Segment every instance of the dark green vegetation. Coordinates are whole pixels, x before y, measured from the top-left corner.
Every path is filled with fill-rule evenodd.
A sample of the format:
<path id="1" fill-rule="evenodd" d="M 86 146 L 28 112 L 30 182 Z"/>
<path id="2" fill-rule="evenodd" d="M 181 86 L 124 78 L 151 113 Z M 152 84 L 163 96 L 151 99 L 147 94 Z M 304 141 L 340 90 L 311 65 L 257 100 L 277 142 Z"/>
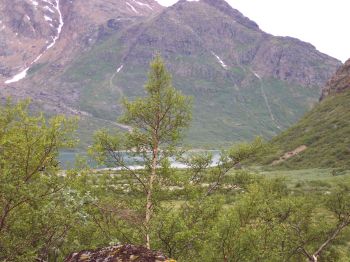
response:
<path id="1" fill-rule="evenodd" d="M 6 105 L 0 107 L 0 261 L 33 261 L 62 243 L 62 238 L 75 222 L 79 220 L 82 214 L 79 210 L 83 203 L 77 203 L 74 198 L 77 192 L 70 190 L 71 176 L 67 173 L 65 177 L 59 174 L 59 164 L 57 160 L 59 149 L 72 147 L 75 141 L 71 134 L 75 127 L 74 120 L 66 120 L 64 116 L 57 116 L 47 120 L 42 115 L 28 116 L 28 103 L 24 102 L 14 105 L 8 100 Z"/>
<path id="2" fill-rule="evenodd" d="M 296 125 L 279 135 L 271 141 L 273 145 L 281 149 L 275 152 L 275 154 L 269 158 L 267 162 L 277 158 L 285 152 L 291 151 L 302 145 L 306 145 L 308 148 L 300 154 L 285 161 L 282 165 L 293 169 L 298 168 L 320 167 L 327 168 L 332 167 L 345 168 L 350 169 L 350 109 L 349 105 L 350 101 L 350 90 L 330 96 L 325 99 L 315 106 L 315 108 L 305 115 Z"/>

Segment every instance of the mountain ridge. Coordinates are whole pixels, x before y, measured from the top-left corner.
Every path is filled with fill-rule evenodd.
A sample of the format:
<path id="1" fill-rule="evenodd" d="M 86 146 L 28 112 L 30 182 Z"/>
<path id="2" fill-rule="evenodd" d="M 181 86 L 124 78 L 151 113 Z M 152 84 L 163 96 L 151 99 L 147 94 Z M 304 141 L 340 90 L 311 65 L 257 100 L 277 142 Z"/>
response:
<path id="1" fill-rule="evenodd" d="M 151 0 L 141 2 L 152 6 L 154 10 L 144 6 L 145 15 L 135 16 L 136 12 L 127 5 L 132 0 L 119 0 L 129 13 L 118 11 L 110 1 L 95 0 L 84 6 L 80 0 L 73 2 L 73 9 L 67 9 L 71 3 L 67 0 L 62 0 L 61 8 L 65 24 L 60 38 L 55 45 L 43 58 L 30 69 L 26 78 L 19 82 L 1 86 L 0 90 L 1 96 L 32 97 L 39 107 L 47 112 L 77 114 L 82 116 L 83 121 L 102 122 L 114 121 L 122 110 L 118 101 L 123 95 L 132 98 L 143 95 L 142 86 L 146 79 L 148 64 L 156 52 L 160 52 L 173 76 L 174 84 L 186 94 L 196 97 L 194 109 L 194 120 L 186 142 L 200 145 L 213 144 L 223 145 L 232 140 L 250 139 L 257 134 L 269 138 L 295 122 L 318 98 L 320 89 L 341 63 L 337 60 L 317 51 L 312 45 L 290 37 L 275 37 L 260 30 L 258 25 L 222 0 L 181 1 L 168 8 L 163 8 Z M 91 17 L 85 16 L 94 10 Z M 3 60 L 0 56 L 0 69 Z M 136 0 L 132 4 L 137 8 Z"/>

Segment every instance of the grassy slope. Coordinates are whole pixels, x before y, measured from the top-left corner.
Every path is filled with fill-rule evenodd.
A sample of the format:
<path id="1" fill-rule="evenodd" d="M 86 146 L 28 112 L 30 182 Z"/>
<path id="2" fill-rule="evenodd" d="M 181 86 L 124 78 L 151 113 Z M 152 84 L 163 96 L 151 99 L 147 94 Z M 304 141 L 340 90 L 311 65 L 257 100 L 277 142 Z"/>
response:
<path id="1" fill-rule="evenodd" d="M 299 119 L 317 97 L 317 90 L 294 86 L 275 79 L 264 79 L 260 82 L 247 68 L 231 68 L 237 76 L 245 79 L 244 86 L 236 86 L 224 77 L 221 81 L 210 81 L 201 79 L 181 78 L 174 77 L 174 85 L 180 89 L 186 94 L 194 97 L 194 111 L 193 122 L 185 142 L 194 146 L 217 148 L 238 140 L 251 139 L 258 134 L 270 139 L 280 131 L 272 121 L 262 95 L 260 85 L 263 85 L 274 115 L 281 127 L 286 128 Z M 147 74 L 147 68 L 127 64 L 118 75 L 112 79 L 113 86 L 110 86 L 110 78 L 122 62 L 123 47 L 118 43 L 117 36 L 113 36 L 76 60 L 70 69 L 66 71 L 63 77 L 67 81 L 78 83 L 81 95 L 79 108 L 90 113 L 96 118 L 115 121 L 121 111 L 118 101 L 124 95 L 131 98 L 143 95 L 143 84 L 146 80 Z M 202 57 L 202 62 L 220 68 L 219 64 L 212 55 Z M 177 57 L 171 60 L 179 60 L 183 57 Z M 199 61 L 189 61 L 194 64 Z M 83 136 L 88 136 L 87 131 Z"/>
<path id="2" fill-rule="evenodd" d="M 264 79 L 260 82 L 251 72 L 245 72 L 245 86 L 234 86 L 230 81 L 213 82 L 190 78 L 173 78 L 174 86 L 182 90 L 185 94 L 193 97 L 194 105 L 193 120 L 185 142 L 194 146 L 209 147 L 217 148 L 241 140 L 248 140 L 258 135 L 268 138 L 275 136 L 280 131 L 271 119 L 264 99 L 262 95 L 260 85 L 262 84 L 269 101 L 271 109 L 280 126 L 285 129 L 298 120 L 311 106 L 318 94 L 317 90 L 288 84 L 275 79 Z M 123 87 L 127 86 L 130 88 L 124 92 L 131 97 L 143 94 L 142 86 L 137 82 L 133 82 L 133 79 L 137 79 L 141 76 L 135 75 L 135 71 L 127 71 L 117 79 L 117 84 Z"/>
<path id="3" fill-rule="evenodd" d="M 292 168 L 317 167 L 341 167 L 350 168 L 350 89 L 346 92 L 329 97 L 316 106 L 313 110 L 308 113 L 294 126 L 281 134 L 272 140 L 272 144 L 281 148 L 283 152 L 290 151 L 301 145 L 308 146 L 307 150 L 283 163 L 282 165 Z M 281 151 L 277 153 L 281 154 Z"/>
<path id="4" fill-rule="evenodd" d="M 223 69 L 216 58 L 210 51 L 218 45 L 217 39 L 204 35 L 208 41 L 212 41 L 210 50 L 204 47 L 198 47 L 193 43 L 189 44 L 194 47 L 190 56 L 184 54 L 181 40 L 190 39 L 201 42 L 193 35 L 193 30 L 183 26 L 180 31 L 180 41 L 174 41 L 158 40 L 162 47 L 180 51 L 171 53 L 167 52 L 166 62 L 172 70 L 174 86 L 180 89 L 187 95 L 194 96 L 194 108 L 192 125 L 185 140 L 186 144 L 198 147 L 218 148 L 242 140 L 248 140 L 258 135 L 270 139 L 281 131 L 272 120 L 261 89 L 263 87 L 274 117 L 278 125 L 285 129 L 297 121 L 311 106 L 317 99 L 319 94 L 317 88 L 307 88 L 287 83 L 276 79 L 266 78 L 259 80 L 248 65 L 238 65 Z M 121 113 L 120 98 L 126 96 L 131 99 L 144 94 L 143 85 L 147 79 L 147 62 L 143 61 L 152 53 L 156 51 L 157 46 L 148 45 L 146 40 L 139 40 L 136 46 L 131 45 L 126 33 L 127 29 L 119 31 L 111 31 L 109 36 L 99 41 L 94 47 L 75 59 L 71 65 L 61 77 L 62 84 L 68 84 L 79 91 L 79 102 L 72 106 L 92 114 L 94 119 L 89 124 L 89 130 L 99 129 L 101 125 L 97 119 L 115 121 Z M 154 39 L 164 39 L 163 34 L 168 35 L 167 30 L 178 32 L 178 25 L 171 20 L 165 20 L 166 29 L 162 23 L 151 20 L 145 22 L 143 35 L 150 36 Z M 252 49 L 256 43 L 252 46 L 239 44 L 240 40 L 255 39 L 257 33 L 235 25 L 242 39 L 225 39 L 230 42 L 235 40 L 237 52 L 245 52 L 245 49 Z M 224 57 L 229 57 L 230 48 L 221 48 L 220 55 Z M 189 12 L 180 16 L 187 21 L 191 21 L 193 12 Z M 88 141 L 92 132 L 83 132 L 81 136 L 83 141 Z M 212 21 L 214 28 L 221 28 L 219 23 Z M 123 69 L 116 75 L 115 71 L 123 64 Z M 217 12 L 218 17 L 223 15 Z M 276 45 L 281 44 L 277 40 Z"/>

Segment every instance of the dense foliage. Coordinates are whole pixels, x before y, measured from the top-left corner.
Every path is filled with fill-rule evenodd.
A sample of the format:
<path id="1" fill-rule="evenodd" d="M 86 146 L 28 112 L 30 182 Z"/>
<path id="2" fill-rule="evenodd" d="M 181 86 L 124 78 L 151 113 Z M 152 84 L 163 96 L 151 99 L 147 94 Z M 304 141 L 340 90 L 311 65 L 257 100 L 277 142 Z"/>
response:
<path id="1" fill-rule="evenodd" d="M 28 102 L 22 102 L 16 105 L 8 100 L 5 105 L 0 108 L 0 261 L 7 261 L 17 260 L 22 261 L 28 261 L 38 257 L 47 259 L 51 253 L 62 244 L 73 222 L 79 218 L 79 204 L 71 199 L 76 193 L 70 190 L 69 185 L 71 177 L 67 175 L 59 174 L 59 165 L 57 158 L 59 149 L 65 147 L 72 147 L 74 140 L 70 134 L 74 128 L 74 121 L 65 119 L 62 115 L 46 120 L 43 115 L 32 116 L 28 115 Z"/>

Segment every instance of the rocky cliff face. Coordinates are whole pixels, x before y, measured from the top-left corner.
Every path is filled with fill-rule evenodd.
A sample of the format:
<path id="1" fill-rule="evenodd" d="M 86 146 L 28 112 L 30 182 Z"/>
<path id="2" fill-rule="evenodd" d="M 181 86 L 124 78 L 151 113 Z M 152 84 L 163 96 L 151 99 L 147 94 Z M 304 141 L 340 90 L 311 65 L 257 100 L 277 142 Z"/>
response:
<path id="1" fill-rule="evenodd" d="M 248 68 L 252 70 L 262 77 L 271 77 L 292 83 L 296 83 L 308 87 L 322 86 L 340 64 L 339 61 L 317 51 L 312 45 L 290 37 L 275 37 L 260 30 L 256 23 L 245 17 L 222 0 L 204 0 L 196 2 L 191 2 L 183 0 L 165 10 L 151 21 L 131 27 L 125 37 L 128 45 L 132 47 L 127 58 L 131 62 L 147 64 L 156 49 L 169 58 L 174 56 L 203 57 L 225 63 L 228 69 L 233 67 Z M 229 75 L 232 80 L 240 80 L 229 70 L 225 70 L 225 66 L 218 68 L 214 68 L 216 64 L 195 62 L 188 66 L 183 65 L 176 65 L 176 61 L 170 61 L 169 65 L 184 76 L 204 77 L 211 80 Z M 136 38 L 134 32 L 138 32 Z"/>
<path id="2" fill-rule="evenodd" d="M 223 144 L 236 139 L 248 139 L 256 135 L 271 137 L 296 121 L 318 98 L 320 89 L 341 64 L 338 60 L 317 51 L 312 45 L 290 37 L 275 37 L 260 30 L 258 25 L 222 0 L 181 1 L 168 8 L 161 7 L 155 0 L 93 0 L 89 1 L 71 0 L 4 0 L 0 4 L 1 23 L 0 48 L 0 92 L 1 96 L 31 97 L 41 108 L 50 113 L 65 113 L 81 115 L 85 121 L 101 126 L 102 122 L 114 121 L 121 110 L 119 101 L 122 96 L 133 97 L 143 95 L 143 85 L 146 78 L 149 62 L 156 52 L 160 52 L 173 76 L 174 84 L 186 94 L 195 97 L 194 118 L 188 141 L 194 141 L 198 144 Z"/>
<path id="3" fill-rule="evenodd" d="M 350 89 L 350 59 L 348 60 L 347 60 L 343 66 L 339 68 L 333 77 L 328 81 L 326 85 L 323 89 L 322 91 L 322 95 L 320 99 L 321 100 L 328 96 L 329 95 L 338 93 L 343 92 L 346 90 Z"/>
<path id="4" fill-rule="evenodd" d="M 79 0 L 3 0 L 0 4 L 0 80 L 7 79 L 15 75 L 27 67 L 34 66 L 38 63 L 49 62 L 56 60 L 61 60 L 61 63 L 65 63 L 69 56 L 73 56 L 96 43 L 96 40 L 104 36 L 107 27 L 116 29 L 126 22 L 133 22 L 159 12 L 162 8 L 156 1 L 148 0 L 119 0 L 113 1 L 93 0 L 89 1 Z M 51 49 L 48 53 L 45 51 Z"/>

